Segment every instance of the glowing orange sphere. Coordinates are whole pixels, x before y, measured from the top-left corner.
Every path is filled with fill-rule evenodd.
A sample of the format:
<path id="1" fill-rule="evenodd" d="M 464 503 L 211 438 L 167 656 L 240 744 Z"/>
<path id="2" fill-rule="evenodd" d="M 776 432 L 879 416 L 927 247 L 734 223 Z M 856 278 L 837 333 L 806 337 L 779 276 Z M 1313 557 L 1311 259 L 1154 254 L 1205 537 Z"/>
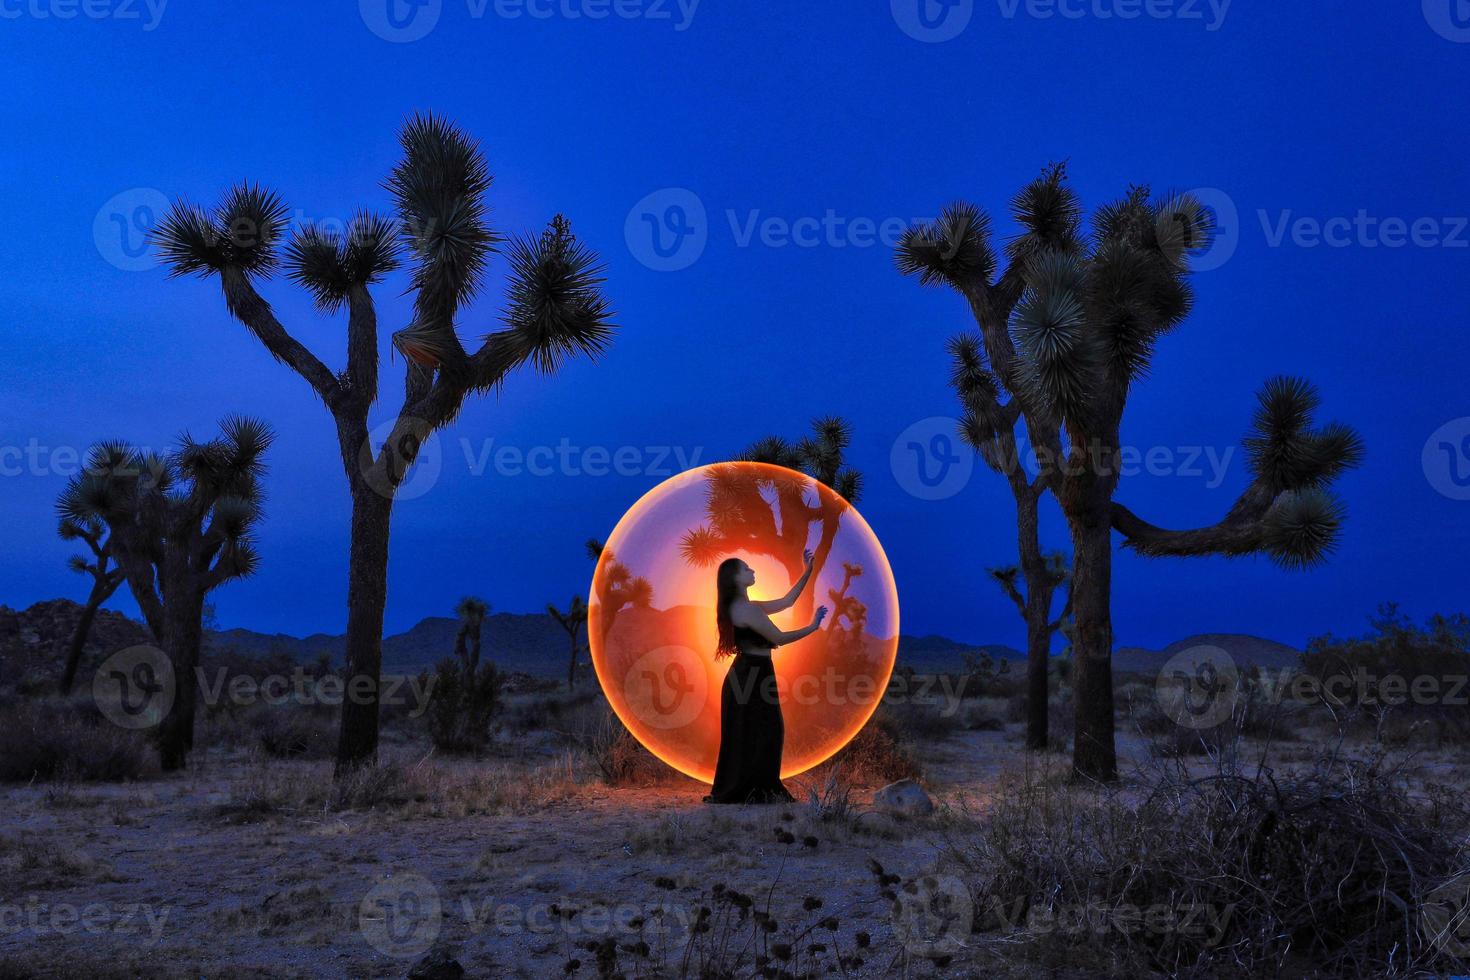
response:
<path id="1" fill-rule="evenodd" d="M 857 734 L 876 708 L 893 670 L 899 628 L 897 593 L 889 563 L 873 531 L 852 505 L 824 484 L 795 471 L 765 463 L 735 462 L 706 465 L 671 478 L 650 491 L 625 514 L 607 541 L 596 568 L 589 601 L 588 629 L 593 665 L 613 710 L 639 742 L 672 767 L 703 782 L 712 782 L 719 747 L 721 689 L 730 660 L 717 660 L 716 569 L 725 558 L 740 557 L 756 572 L 749 597 L 763 601 L 783 597 L 803 573 L 803 551 L 814 552 L 813 575 L 793 606 L 770 617 L 781 630 L 794 630 L 809 623 L 819 604 L 830 611 L 820 630 L 773 653 L 785 729 L 782 777 L 798 775 L 832 756 Z"/>

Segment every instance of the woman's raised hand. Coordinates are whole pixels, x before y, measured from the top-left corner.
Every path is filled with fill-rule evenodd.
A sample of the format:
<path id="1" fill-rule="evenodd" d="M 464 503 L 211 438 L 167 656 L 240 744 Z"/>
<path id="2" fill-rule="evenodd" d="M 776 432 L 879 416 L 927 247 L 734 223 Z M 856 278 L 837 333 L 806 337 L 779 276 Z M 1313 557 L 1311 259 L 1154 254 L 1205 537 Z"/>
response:
<path id="1" fill-rule="evenodd" d="M 804 551 L 803 558 L 806 569 L 810 570 L 814 561 L 814 553 L 809 549 Z"/>
<path id="2" fill-rule="evenodd" d="M 814 626 L 819 627 L 827 615 L 829 611 L 827 606 L 824 605 L 817 608 L 813 622 Z"/>

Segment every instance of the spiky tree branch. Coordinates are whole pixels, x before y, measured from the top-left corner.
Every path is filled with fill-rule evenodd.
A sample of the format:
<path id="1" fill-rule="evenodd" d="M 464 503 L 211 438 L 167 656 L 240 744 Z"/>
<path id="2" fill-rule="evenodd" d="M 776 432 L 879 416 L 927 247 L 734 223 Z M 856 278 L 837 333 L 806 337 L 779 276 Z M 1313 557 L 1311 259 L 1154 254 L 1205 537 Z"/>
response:
<path id="1" fill-rule="evenodd" d="M 1076 622 L 1078 724 L 1073 767 L 1086 778 L 1113 779 L 1110 597 L 1112 532 L 1123 532 L 1125 544 L 1147 555 L 1266 554 L 1287 567 L 1306 567 L 1327 555 L 1342 523 L 1342 509 L 1326 486 L 1362 458 L 1358 437 L 1344 425 L 1310 427 L 1316 396 L 1303 381 L 1268 382 L 1248 445 L 1253 482 L 1219 524 L 1186 531 L 1159 529 L 1112 499 L 1119 479 L 1120 426 L 1131 386 L 1147 374 L 1158 340 L 1187 319 L 1194 299 L 1188 280 L 1191 257 L 1208 245 L 1215 229 L 1208 211 L 1190 194 L 1151 198 L 1148 188 L 1136 186 L 1094 213 L 1090 236 L 1081 235 L 1081 209 L 1060 165 L 1052 165 L 1015 197 L 1010 210 L 1021 231 L 1006 247 L 1008 266 L 998 277 L 988 215 L 971 204 L 950 205 L 936 222 L 913 230 L 898 245 L 898 270 L 927 284 L 946 285 L 966 299 L 979 334 L 952 344 L 956 385 L 966 410 L 961 430 L 989 463 L 1010 479 L 1023 525 L 1043 488 L 1056 495 L 1072 532 L 1074 569 L 1069 598 Z M 1014 409 L 1043 467 L 1037 479 L 1024 481 L 1015 462 Z"/>
<path id="2" fill-rule="evenodd" d="M 485 270 L 503 240 L 491 226 L 488 192 L 494 180 L 479 144 L 451 122 L 432 113 L 412 116 L 400 131 L 401 158 L 384 183 L 395 204 L 392 218 L 359 211 L 342 234 L 319 227 L 301 228 L 283 245 L 286 208 L 277 195 L 254 184 L 238 184 L 212 213 L 181 201 L 171 209 L 154 237 L 173 275 L 219 276 L 228 309 L 270 352 L 306 380 L 332 413 L 353 505 L 347 638 L 350 679 L 375 694 L 380 666 L 389 528 L 394 497 L 430 434 L 454 420 L 469 394 L 495 390 L 511 371 L 524 364 L 549 374 L 573 356 L 599 357 L 611 341 L 613 313 L 603 291 L 603 269 L 596 255 L 572 233 L 569 222 L 558 214 L 539 236 L 511 238 L 506 253 L 510 270 L 501 327 L 490 332 L 471 353 L 460 339 L 458 318 L 482 287 Z M 379 394 L 378 323 L 371 288 L 400 266 L 406 267 L 413 301 L 411 321 L 392 335 L 394 349 L 404 356 L 403 402 L 382 445 L 369 445 L 368 415 Z M 347 310 L 347 366 L 340 374 L 333 373 L 280 323 L 255 286 L 282 265 L 289 280 L 307 291 L 323 314 Z M 374 695 L 344 707 L 338 773 L 370 760 L 377 749 L 377 709 Z M 234 547 L 227 553 L 232 564 L 249 565 L 250 554 Z"/>
<path id="3" fill-rule="evenodd" d="M 174 451 L 165 457 L 151 456 L 119 442 L 98 444 L 89 451 L 84 471 L 70 480 L 57 503 L 64 524 L 106 526 L 109 549 L 126 573 L 127 582 L 156 640 L 173 665 L 176 695 L 158 733 L 161 759 L 164 769 L 182 769 L 191 746 L 204 604 L 207 594 L 228 580 L 251 574 L 259 563 L 252 534 L 261 517 L 263 461 L 273 437 L 269 427 L 257 420 L 233 416 L 222 423 L 222 437 L 201 442 L 184 433 Z"/>

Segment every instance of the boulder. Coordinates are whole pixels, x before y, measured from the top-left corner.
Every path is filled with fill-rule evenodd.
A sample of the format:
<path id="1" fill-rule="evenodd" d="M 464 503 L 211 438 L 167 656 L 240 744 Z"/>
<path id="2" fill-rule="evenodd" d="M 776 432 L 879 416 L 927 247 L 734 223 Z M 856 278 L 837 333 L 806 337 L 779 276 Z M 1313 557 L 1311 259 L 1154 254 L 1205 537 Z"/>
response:
<path id="1" fill-rule="evenodd" d="M 904 779 L 888 785 L 877 791 L 874 798 L 874 807 L 887 812 L 908 817 L 917 817 L 926 816 L 933 813 L 935 806 L 929 794 L 912 779 Z"/>

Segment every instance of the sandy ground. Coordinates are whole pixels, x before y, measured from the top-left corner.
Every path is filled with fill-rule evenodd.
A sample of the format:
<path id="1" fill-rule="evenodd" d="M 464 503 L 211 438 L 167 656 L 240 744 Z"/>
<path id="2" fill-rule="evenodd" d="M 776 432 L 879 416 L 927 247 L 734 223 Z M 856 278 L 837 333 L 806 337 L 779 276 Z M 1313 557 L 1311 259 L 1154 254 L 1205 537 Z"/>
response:
<path id="1" fill-rule="evenodd" d="M 354 810 L 334 810 L 312 799 L 331 781 L 324 762 L 256 762 L 237 753 L 207 752 L 189 774 L 136 784 L 5 789 L 0 839 L 0 975 L 152 974 L 169 970 L 192 976 L 403 977 L 432 943 L 447 944 L 471 976 L 560 976 L 570 955 L 582 959 L 581 975 L 596 975 L 594 956 L 576 945 L 605 937 L 682 950 L 684 931 L 716 883 L 750 894 L 788 930 L 812 925 L 803 942 L 824 941 L 865 960 L 850 976 L 885 976 L 903 967 L 890 909 L 867 865 L 872 857 L 904 877 L 922 873 L 985 796 L 1003 761 L 1016 755 L 1015 732 L 961 733 L 927 750 L 926 767 L 939 812 L 922 820 L 822 821 L 810 805 L 728 808 L 702 804 L 703 786 L 688 780 L 643 788 L 608 788 L 551 745 L 486 763 L 455 763 L 465 786 Z M 801 800 L 815 779 L 797 779 L 790 784 Z M 836 934 L 815 924 L 829 914 L 838 918 Z M 932 974 L 933 965 L 919 960 L 909 973 Z M 856 947 L 859 931 L 873 937 L 869 950 Z M 859 804 L 872 800 L 871 787 L 853 794 Z M 808 896 L 822 900 L 820 910 L 802 908 Z"/>
<path id="2" fill-rule="evenodd" d="M 611 938 L 623 948 L 618 968 L 629 976 L 679 975 L 687 931 L 705 905 L 714 907 L 713 935 L 737 947 L 754 934 L 748 923 L 725 936 L 716 885 L 747 894 L 780 925 L 776 937 L 839 952 L 848 976 L 1003 976 L 1006 963 L 957 961 L 942 970 L 914 950 L 869 868 L 870 860 L 911 882 L 936 869 L 950 841 L 963 837 L 1001 782 L 1037 765 L 1064 772 L 1066 756 L 1023 754 L 1014 724 L 1005 732 L 962 731 L 917 747 L 937 810 L 929 817 L 898 820 L 871 809 L 874 785 L 853 790 L 855 809 L 835 818 L 806 798 L 826 783 L 821 770 L 787 782 L 800 802 L 772 807 L 713 807 L 700 802 L 706 787 L 678 776 L 657 785 L 613 789 L 596 777 L 587 759 L 548 737 L 529 737 L 482 761 L 423 761 L 423 746 L 401 744 L 385 750 L 395 778 L 346 805 L 333 800 L 330 763 L 264 761 L 236 750 L 199 752 L 190 773 L 132 784 L 42 785 L 0 789 L 0 980 L 10 977 L 405 977 L 431 948 L 447 948 L 471 977 L 561 977 L 571 957 L 581 961 L 577 976 L 597 976 L 596 956 L 582 945 Z M 1424 779 L 1461 778 L 1464 759 L 1439 751 L 1417 759 L 1413 771 Z M 1119 733 L 1123 786 L 1146 784 L 1134 767 L 1148 754 L 1142 739 Z M 1313 739 L 1285 745 L 1279 761 L 1308 760 L 1320 747 Z M 626 951 L 641 941 L 650 944 L 645 958 Z"/>

